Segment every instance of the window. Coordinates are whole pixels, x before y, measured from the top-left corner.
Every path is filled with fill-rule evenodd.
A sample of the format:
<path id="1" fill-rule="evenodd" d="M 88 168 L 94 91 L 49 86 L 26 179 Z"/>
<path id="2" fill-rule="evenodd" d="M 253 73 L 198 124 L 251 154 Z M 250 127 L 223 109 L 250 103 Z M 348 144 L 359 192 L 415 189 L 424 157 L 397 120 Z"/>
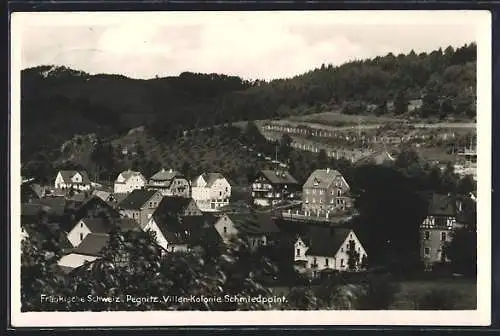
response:
<path id="1" fill-rule="evenodd" d="M 219 192 L 219 196 L 221 197 L 222 196 L 222 192 Z"/>
<path id="2" fill-rule="evenodd" d="M 446 241 L 446 232 L 441 232 L 441 241 Z"/>
<path id="3" fill-rule="evenodd" d="M 425 231 L 424 234 L 424 238 L 425 240 L 429 240 L 430 238 L 430 232 L 429 231 Z"/>
<path id="4" fill-rule="evenodd" d="M 344 267 L 344 259 L 341 259 L 340 262 L 340 266 L 343 267 Z"/>
<path id="5" fill-rule="evenodd" d="M 227 227 L 224 227 L 223 230 L 224 234 L 227 234 Z"/>
<path id="6" fill-rule="evenodd" d="M 83 222 L 81 222 L 80 225 L 81 228 L 83 228 Z"/>
<path id="7" fill-rule="evenodd" d="M 317 259 L 318 258 L 314 257 L 313 262 L 313 266 L 317 266 Z"/>
<path id="8" fill-rule="evenodd" d="M 424 250 L 424 254 L 427 255 L 431 254 L 430 253 L 430 249 L 426 247 Z"/>
<path id="9" fill-rule="evenodd" d="M 325 266 L 328 267 L 329 265 L 329 259 L 327 258 L 325 258 Z"/>
<path id="10" fill-rule="evenodd" d="M 301 251 L 300 248 L 297 248 L 296 252 L 296 256 L 300 256 L 301 252 L 300 254 Z"/>
<path id="11" fill-rule="evenodd" d="M 154 206 L 152 204 L 154 203 L 150 202 L 149 203 L 149 207 L 152 208 Z"/>
<path id="12" fill-rule="evenodd" d="M 83 233 L 80 233 L 80 241 L 84 240 L 83 239 Z"/>
<path id="13" fill-rule="evenodd" d="M 340 197 L 341 195 L 341 190 L 338 190 L 337 193 L 337 197 Z"/>
<path id="14" fill-rule="evenodd" d="M 344 248 L 341 248 L 341 252 L 344 252 Z"/>
<path id="15" fill-rule="evenodd" d="M 320 199 L 319 202 L 321 205 L 323 203 L 323 199 Z"/>

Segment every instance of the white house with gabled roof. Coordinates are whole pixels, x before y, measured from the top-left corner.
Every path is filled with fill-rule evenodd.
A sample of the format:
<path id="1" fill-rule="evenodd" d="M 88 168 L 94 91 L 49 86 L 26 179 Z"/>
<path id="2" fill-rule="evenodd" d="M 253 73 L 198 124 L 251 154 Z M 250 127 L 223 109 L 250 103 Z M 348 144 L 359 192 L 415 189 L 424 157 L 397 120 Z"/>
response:
<path id="1" fill-rule="evenodd" d="M 221 173 L 203 173 L 192 181 L 192 197 L 201 211 L 218 211 L 220 208 L 229 204 L 231 195 L 231 186 L 227 179 Z"/>
<path id="2" fill-rule="evenodd" d="M 114 193 L 129 193 L 134 190 L 143 189 L 147 183 L 147 179 L 140 172 L 128 170 L 119 174 L 114 184 Z"/>

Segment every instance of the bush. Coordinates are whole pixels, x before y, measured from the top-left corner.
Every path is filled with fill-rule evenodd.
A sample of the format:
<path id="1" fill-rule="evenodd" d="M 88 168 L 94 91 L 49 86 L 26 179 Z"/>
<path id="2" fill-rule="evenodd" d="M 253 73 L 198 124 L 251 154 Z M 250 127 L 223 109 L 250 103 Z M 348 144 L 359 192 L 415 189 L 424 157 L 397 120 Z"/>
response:
<path id="1" fill-rule="evenodd" d="M 357 309 L 364 310 L 387 310 L 395 300 L 396 295 L 400 292 L 401 288 L 399 283 L 394 283 L 386 276 L 377 276 L 371 275 L 364 284 L 364 292 L 359 300 Z"/>
<path id="2" fill-rule="evenodd" d="M 461 295 L 458 291 L 449 289 L 431 289 L 421 297 L 418 301 L 418 309 L 423 310 L 450 310 L 454 308 L 457 302 L 461 300 Z"/>

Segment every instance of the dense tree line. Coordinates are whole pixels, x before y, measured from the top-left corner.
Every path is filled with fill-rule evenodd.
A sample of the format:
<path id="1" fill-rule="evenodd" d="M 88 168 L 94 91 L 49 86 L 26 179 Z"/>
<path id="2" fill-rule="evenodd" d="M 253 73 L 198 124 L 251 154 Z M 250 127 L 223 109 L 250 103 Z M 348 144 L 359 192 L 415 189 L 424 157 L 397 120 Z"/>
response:
<path id="1" fill-rule="evenodd" d="M 342 107 L 345 113 L 389 113 L 404 114 L 407 110 L 407 102 L 412 99 L 423 99 L 423 104 L 417 113 L 424 117 L 465 116 L 471 118 L 475 116 L 475 94 L 476 44 L 471 44 L 455 49 L 451 47 L 417 55 L 413 51 L 407 55 L 388 55 L 366 60 L 349 62 L 339 66 L 325 65 L 293 78 L 250 82 L 238 77 L 213 74 L 183 73 L 176 77 L 158 78 L 147 80 L 136 80 L 117 75 L 91 75 L 62 67 L 43 66 L 23 70 L 21 78 L 22 148 L 23 163 L 35 153 L 42 151 L 46 153 L 58 146 L 73 134 L 96 133 L 104 137 L 110 137 L 137 125 L 147 125 L 156 137 L 164 139 L 177 137 L 186 129 L 244 120 L 269 119 L 317 112 Z M 372 105 L 377 107 L 373 110 L 367 108 Z M 393 108 L 389 109 L 390 100 Z"/>

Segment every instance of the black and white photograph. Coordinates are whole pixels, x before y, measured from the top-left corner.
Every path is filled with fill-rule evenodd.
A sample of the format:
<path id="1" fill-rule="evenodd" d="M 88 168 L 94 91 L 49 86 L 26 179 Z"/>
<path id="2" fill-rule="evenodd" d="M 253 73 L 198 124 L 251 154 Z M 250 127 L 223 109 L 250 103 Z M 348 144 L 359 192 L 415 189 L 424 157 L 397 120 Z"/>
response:
<path id="1" fill-rule="evenodd" d="M 424 324 L 429 325 L 486 325 L 490 324 L 491 276 L 491 15 L 484 11 L 230 11 L 224 12 L 78 12 L 14 13 L 11 17 L 11 301 L 13 326 L 332 325 Z"/>

